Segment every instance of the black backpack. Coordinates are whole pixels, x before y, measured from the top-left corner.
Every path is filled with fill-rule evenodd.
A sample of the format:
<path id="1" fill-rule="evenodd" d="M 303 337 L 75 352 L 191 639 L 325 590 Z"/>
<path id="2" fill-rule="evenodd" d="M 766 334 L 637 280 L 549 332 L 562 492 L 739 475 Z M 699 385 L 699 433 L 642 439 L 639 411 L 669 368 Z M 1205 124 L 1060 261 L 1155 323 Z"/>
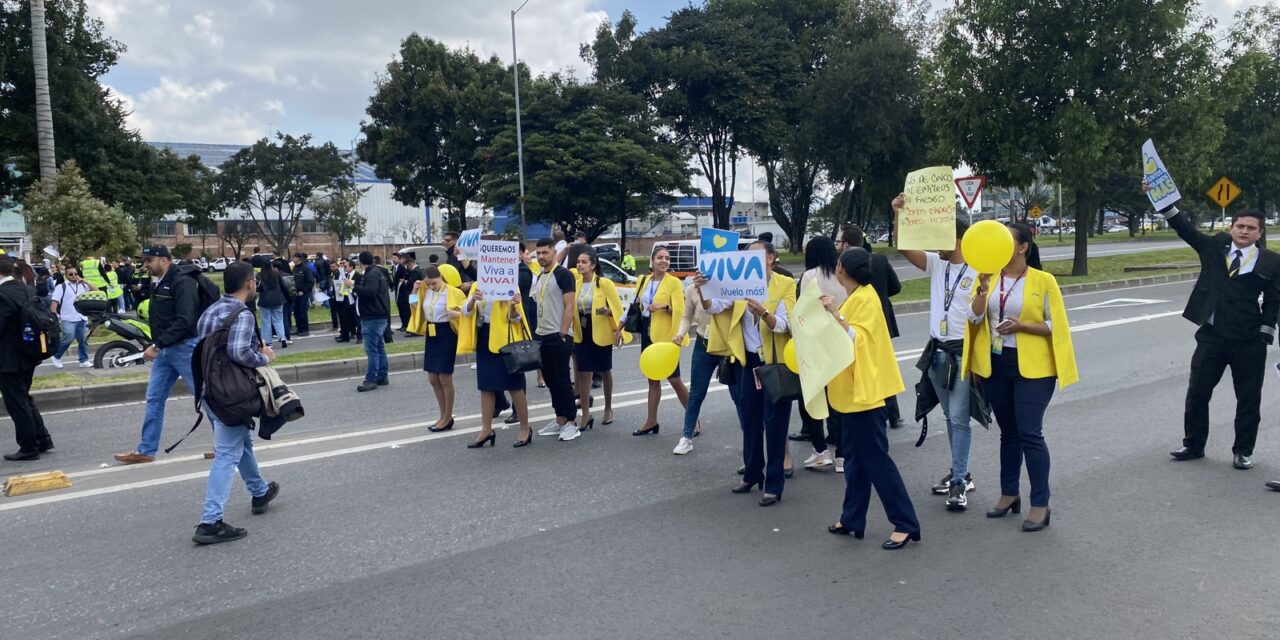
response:
<path id="1" fill-rule="evenodd" d="M 57 314 L 53 313 L 47 305 L 29 289 L 32 293 L 20 309 L 20 320 L 22 331 L 22 339 L 19 348 L 22 353 L 42 361 L 50 357 L 56 352 L 61 340 L 61 323 Z"/>
<path id="2" fill-rule="evenodd" d="M 256 369 L 242 366 L 231 359 L 227 352 L 229 333 L 230 328 L 240 314 L 249 312 L 248 307 L 242 307 L 228 316 L 215 331 L 203 337 L 197 342 L 192 355 L 193 386 L 195 390 L 194 404 L 198 417 L 191 430 L 173 445 L 164 450 L 169 453 L 197 428 L 204 418 L 202 400 L 223 424 L 231 426 L 247 425 L 253 429 L 253 420 L 264 412 L 260 389 L 262 382 Z M 259 332 L 255 322 L 255 333 Z"/>
<path id="3" fill-rule="evenodd" d="M 180 273 L 186 275 L 196 280 L 198 299 L 198 314 L 201 314 L 221 298 L 221 292 L 218 286 L 203 274 L 197 265 L 182 265 Z"/>

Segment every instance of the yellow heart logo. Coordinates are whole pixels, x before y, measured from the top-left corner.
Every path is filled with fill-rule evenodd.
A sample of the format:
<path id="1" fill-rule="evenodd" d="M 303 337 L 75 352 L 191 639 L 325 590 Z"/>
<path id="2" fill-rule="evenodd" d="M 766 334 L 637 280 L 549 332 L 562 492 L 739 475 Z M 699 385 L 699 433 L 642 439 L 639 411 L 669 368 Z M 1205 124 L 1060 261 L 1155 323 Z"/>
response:
<path id="1" fill-rule="evenodd" d="M 715 248 L 719 249 L 724 247 L 727 243 L 727 238 L 723 236 L 715 235 L 712 242 Z"/>
<path id="2" fill-rule="evenodd" d="M 1145 172 L 1149 175 L 1155 173 L 1157 170 L 1157 166 L 1154 158 L 1147 157 L 1145 165 Z"/>

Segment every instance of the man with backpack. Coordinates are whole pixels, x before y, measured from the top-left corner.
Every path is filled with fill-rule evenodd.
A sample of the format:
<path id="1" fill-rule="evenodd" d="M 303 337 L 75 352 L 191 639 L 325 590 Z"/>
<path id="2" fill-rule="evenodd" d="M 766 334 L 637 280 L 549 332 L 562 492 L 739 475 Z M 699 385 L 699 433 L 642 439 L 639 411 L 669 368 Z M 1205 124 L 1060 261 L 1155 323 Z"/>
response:
<path id="1" fill-rule="evenodd" d="M 35 368 L 43 358 L 41 353 L 51 353 L 56 346 L 49 335 L 42 334 L 37 338 L 34 324 L 39 311 L 45 312 L 44 320 L 57 326 L 57 319 L 37 296 L 34 287 L 28 285 L 20 276 L 18 261 L 10 255 L 0 255 L 0 343 L 6 347 L 0 349 L 0 392 L 9 415 L 14 423 L 19 451 L 3 456 L 6 461 L 33 461 L 55 447 L 30 393 Z"/>
<path id="2" fill-rule="evenodd" d="M 241 418 L 232 424 L 224 423 L 223 418 L 254 401 L 261 407 L 261 401 L 254 385 L 223 384 L 222 377 L 239 377 L 241 382 L 255 375 L 254 370 L 274 362 L 275 354 L 256 334 L 256 322 L 247 305 L 256 297 L 255 273 L 248 263 L 236 262 L 224 271 L 225 294 L 199 317 L 196 334 L 200 337 L 202 379 L 201 402 L 214 430 L 214 458 L 207 483 L 202 516 L 193 538 L 194 543 L 205 545 L 245 538 L 247 531 L 223 522 L 224 510 L 237 470 L 252 497 L 251 512 L 256 515 L 265 513 L 270 502 L 279 494 L 279 484 L 263 481 L 253 450 L 253 417 Z M 239 389 L 238 397 L 222 397 L 232 389 Z"/>
<path id="3" fill-rule="evenodd" d="M 126 464 L 148 463 L 153 461 L 160 444 L 167 400 L 177 379 L 181 377 L 191 393 L 195 394 L 192 379 L 192 352 L 197 341 L 196 324 L 202 311 L 218 299 L 217 287 L 201 275 L 198 265 L 173 265 L 169 248 L 160 244 L 143 249 L 143 268 L 153 277 L 149 315 L 154 343 L 143 353 L 144 359 L 152 362 L 140 443 L 134 451 L 114 455 L 114 460 Z"/>

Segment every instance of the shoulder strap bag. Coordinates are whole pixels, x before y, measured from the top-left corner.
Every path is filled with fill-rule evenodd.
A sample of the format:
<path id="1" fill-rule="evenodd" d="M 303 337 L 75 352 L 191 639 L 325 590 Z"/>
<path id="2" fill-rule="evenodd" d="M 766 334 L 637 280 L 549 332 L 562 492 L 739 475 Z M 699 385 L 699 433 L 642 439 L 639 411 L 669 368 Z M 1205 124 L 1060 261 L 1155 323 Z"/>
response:
<path id="1" fill-rule="evenodd" d="M 537 341 L 531 340 L 522 326 L 522 333 L 526 339 L 517 342 L 513 340 L 514 336 L 514 331 L 509 321 L 508 326 L 508 344 L 499 350 L 499 354 L 502 358 L 506 367 L 508 374 L 515 375 L 537 370 L 541 367 L 540 345 Z"/>

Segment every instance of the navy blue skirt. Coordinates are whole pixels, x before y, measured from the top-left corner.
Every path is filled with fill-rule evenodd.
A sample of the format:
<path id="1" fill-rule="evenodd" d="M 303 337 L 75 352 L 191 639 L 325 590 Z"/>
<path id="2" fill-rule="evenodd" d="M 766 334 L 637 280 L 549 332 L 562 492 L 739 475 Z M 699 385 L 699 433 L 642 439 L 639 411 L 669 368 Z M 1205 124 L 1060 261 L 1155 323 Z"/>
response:
<path id="1" fill-rule="evenodd" d="M 424 365 L 424 371 L 429 373 L 444 374 L 453 374 L 456 358 L 458 338 L 449 322 L 433 323 L 435 328 L 435 336 L 430 336 L 430 329 L 425 340 Z"/>
<path id="2" fill-rule="evenodd" d="M 653 343 L 650 337 L 650 329 L 651 319 L 642 317 L 641 320 L 641 343 L 642 351 Z M 679 365 L 677 365 L 676 369 L 669 378 L 680 378 L 681 376 Z"/>
<path id="3" fill-rule="evenodd" d="M 576 361 L 577 371 L 594 373 L 611 371 L 613 360 L 613 346 L 600 346 L 594 343 L 592 336 L 592 324 L 591 315 L 581 316 L 582 324 L 583 342 L 574 344 L 573 351 Z"/>
<path id="4" fill-rule="evenodd" d="M 488 347 L 489 341 L 489 325 L 479 325 L 477 329 L 477 347 L 476 351 L 477 379 L 478 391 L 499 393 L 499 392 L 525 389 L 525 377 L 524 373 L 514 374 L 507 373 L 505 363 L 501 355 L 490 352 Z"/>

